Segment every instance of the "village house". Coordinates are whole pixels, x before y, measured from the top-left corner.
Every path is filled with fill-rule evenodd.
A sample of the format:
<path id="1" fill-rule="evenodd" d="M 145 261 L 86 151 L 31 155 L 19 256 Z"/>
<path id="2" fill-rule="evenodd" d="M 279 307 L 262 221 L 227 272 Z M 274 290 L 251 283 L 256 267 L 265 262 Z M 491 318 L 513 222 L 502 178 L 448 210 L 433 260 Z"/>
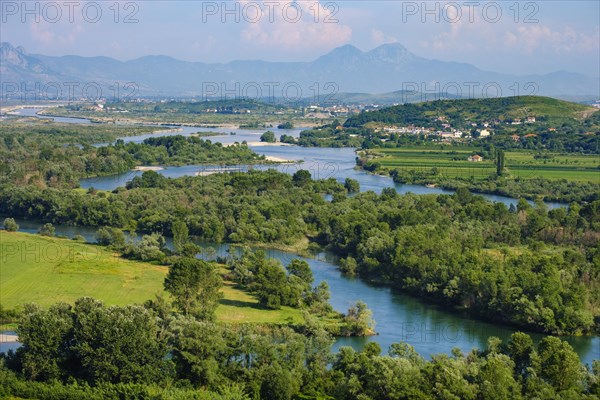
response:
<path id="1" fill-rule="evenodd" d="M 480 137 L 487 137 L 491 135 L 491 132 L 489 130 L 485 129 L 481 130 L 480 131 Z"/>
<path id="2" fill-rule="evenodd" d="M 482 162 L 484 158 L 478 155 L 468 156 L 468 161 L 473 162 Z"/>
<path id="3" fill-rule="evenodd" d="M 518 142 L 520 140 L 520 136 L 516 134 L 512 134 L 514 135 L 511 135 L 511 137 L 513 141 Z"/>

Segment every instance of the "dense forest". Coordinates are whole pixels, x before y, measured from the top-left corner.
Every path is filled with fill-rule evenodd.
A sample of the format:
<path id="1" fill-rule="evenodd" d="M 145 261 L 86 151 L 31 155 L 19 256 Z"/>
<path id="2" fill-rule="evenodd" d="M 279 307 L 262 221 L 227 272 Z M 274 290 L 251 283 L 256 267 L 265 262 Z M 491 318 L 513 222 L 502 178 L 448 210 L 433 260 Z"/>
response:
<path id="1" fill-rule="evenodd" d="M 213 242 L 284 244 L 291 245 L 307 237 L 342 256 L 340 264 L 344 271 L 371 280 L 387 282 L 392 287 L 475 313 L 539 331 L 560 334 L 581 334 L 600 331 L 600 201 L 547 211 L 542 202 L 530 207 L 523 199 L 516 208 L 490 202 L 461 188 L 455 195 L 400 196 L 392 189 L 385 189 L 381 195 L 370 192 L 347 196 L 353 185 L 343 185 L 334 180 L 312 181 L 307 171 L 300 171 L 292 176 L 271 170 L 173 179 L 148 171 L 112 193 L 0 185 L 0 214 L 16 217 L 34 218 L 55 223 L 96 226 L 109 226 L 141 232 L 173 236 L 173 221 L 184 221 L 190 234 L 202 240 Z M 323 194 L 333 194 L 332 202 L 325 201 Z"/>
<path id="2" fill-rule="evenodd" d="M 456 348 L 451 355 L 437 355 L 426 361 L 407 343 L 393 344 L 385 355 L 377 343 L 368 343 L 361 353 L 344 346 L 335 355 L 331 351 L 332 339 L 317 321 L 313 320 L 310 330 L 301 334 L 288 327 L 245 325 L 222 325 L 173 311 L 169 303 L 161 298 L 139 305 L 108 307 L 93 298 L 81 298 L 72 305 L 59 303 L 46 310 L 30 305 L 24 311 L 18 324 L 22 347 L 0 358 L 0 395 L 42 399 L 199 399 L 224 400 L 359 399 L 363 400 L 428 399 L 480 399 L 509 400 L 525 398 L 556 399 L 597 399 L 600 394 L 600 362 L 595 361 L 592 367 L 583 367 L 570 345 L 554 337 L 546 337 L 536 345 L 528 334 L 517 332 L 505 343 L 494 337 L 489 338 L 487 347 L 464 354 Z"/>
<path id="3" fill-rule="evenodd" d="M 598 216 L 600 201 L 581 208 L 574 204 L 567 210 L 561 208 L 549 211 L 541 204 L 533 207 L 522 201 L 512 210 L 499 203 L 491 203 L 462 189 L 452 196 L 397 196 L 393 190 L 385 189 L 381 196 L 363 193 L 336 205 L 321 238 L 343 257 L 341 267 L 344 271 L 373 280 L 391 283 L 393 287 L 442 303 L 472 310 L 482 316 L 514 323 L 537 330 L 562 334 L 598 331 L 600 320 L 596 311 L 600 301 L 598 286 L 600 275 Z"/>

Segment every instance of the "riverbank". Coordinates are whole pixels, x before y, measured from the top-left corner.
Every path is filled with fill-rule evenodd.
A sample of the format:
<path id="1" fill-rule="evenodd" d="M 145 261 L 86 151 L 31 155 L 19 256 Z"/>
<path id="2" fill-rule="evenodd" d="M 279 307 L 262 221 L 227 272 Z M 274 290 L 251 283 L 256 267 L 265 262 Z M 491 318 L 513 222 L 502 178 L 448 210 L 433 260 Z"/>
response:
<path id="1" fill-rule="evenodd" d="M 265 156 L 265 159 L 268 161 L 278 163 L 295 163 L 298 161 L 284 159 L 284 158 L 273 156 Z"/>
<path id="2" fill-rule="evenodd" d="M 279 142 L 275 142 L 273 143 L 269 142 L 251 141 L 252 142 L 247 142 L 247 145 L 251 147 L 259 147 L 257 146 L 264 147 L 278 147 L 293 146 L 292 144 Z"/>
<path id="3" fill-rule="evenodd" d="M 133 171 L 157 171 L 164 170 L 164 167 L 160 166 L 135 166 L 137 167 L 133 168 Z"/>
<path id="4" fill-rule="evenodd" d="M 2 332 L 0 332 L 0 343 L 16 343 L 20 340 L 18 340 L 18 335 L 10 333 Z"/>

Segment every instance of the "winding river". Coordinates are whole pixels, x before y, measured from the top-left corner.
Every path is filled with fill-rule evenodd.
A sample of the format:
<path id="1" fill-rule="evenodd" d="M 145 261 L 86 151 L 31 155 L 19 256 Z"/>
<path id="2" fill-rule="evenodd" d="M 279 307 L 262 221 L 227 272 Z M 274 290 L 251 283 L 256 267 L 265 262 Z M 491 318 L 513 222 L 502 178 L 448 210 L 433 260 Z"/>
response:
<path id="1" fill-rule="evenodd" d="M 474 348 L 485 348 L 488 336 L 497 336 L 505 340 L 518 329 L 512 327 L 478 320 L 465 314 L 457 313 L 401 293 L 394 292 L 389 288 L 370 285 L 360 280 L 343 276 L 336 268 L 334 255 L 327 253 L 322 253 L 312 258 L 305 258 L 311 267 L 317 283 L 326 279 L 331 289 L 331 303 L 336 310 L 345 312 L 355 300 L 364 300 L 373 312 L 378 335 L 365 338 L 338 338 L 333 349 L 348 345 L 360 350 L 369 341 L 377 341 L 385 352 L 393 342 L 406 341 L 425 357 L 441 353 L 449 353 L 455 347 L 467 352 Z M 258 153 L 290 160 L 303 160 L 302 164 L 287 164 L 276 166 L 280 171 L 292 173 L 299 169 L 309 169 L 315 178 L 333 177 L 342 181 L 347 177 L 358 180 L 362 189 L 380 192 L 383 188 L 393 186 L 400 193 L 452 193 L 441 189 L 410 185 L 397 185 L 390 178 L 373 175 L 354 169 L 354 149 L 303 148 L 295 146 L 255 146 L 254 150 Z M 600 337 L 565 337 L 578 353 L 583 363 L 590 363 L 595 359 L 600 359 Z M 108 190 L 122 185 L 140 171 L 116 176 L 82 180 L 81 186 Z M 240 141 L 257 142 L 262 131 L 234 130 L 237 135 L 229 135 L 230 130 L 220 130 L 223 134 L 208 139 L 225 143 Z M 56 226 L 56 234 L 71 237 L 79 233 L 91 242 L 95 241 L 95 228 Z M 195 166 L 185 166 L 159 171 L 167 176 L 191 175 L 205 167 Z M 269 249 L 268 255 L 287 264 L 293 258 L 302 258 L 290 253 Z M 27 232 L 37 232 L 41 222 L 18 220 L 21 230 Z M 220 131 L 215 129 L 183 128 L 182 132 L 166 133 L 187 135 L 200 131 Z M 228 244 L 212 245 L 217 255 L 225 256 L 229 248 Z M 509 204 L 517 200 L 498 196 L 485 195 L 488 199 Z M 123 138 L 127 141 L 140 141 L 148 135 Z M 532 333 L 533 338 L 539 341 L 544 335 Z M 301 130 L 285 131 L 296 137 Z M 23 114 L 35 115 L 35 111 L 24 110 Z M 0 352 L 11 344 L 0 344 Z M 562 204 L 552 203 L 548 207 L 558 207 Z M 87 123 L 80 119 L 77 123 Z"/>

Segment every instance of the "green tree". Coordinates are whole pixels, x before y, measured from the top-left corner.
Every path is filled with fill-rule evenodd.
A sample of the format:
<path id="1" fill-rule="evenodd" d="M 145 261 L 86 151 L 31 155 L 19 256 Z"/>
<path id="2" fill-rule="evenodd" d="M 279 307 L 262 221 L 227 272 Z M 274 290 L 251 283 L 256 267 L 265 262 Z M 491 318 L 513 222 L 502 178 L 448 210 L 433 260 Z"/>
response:
<path id="1" fill-rule="evenodd" d="M 174 305 L 185 315 L 193 315 L 198 318 L 205 320 L 212 320 L 216 309 L 222 296 L 221 288 L 222 286 L 222 280 L 215 267 L 207 262 L 193 258 L 181 258 L 170 267 L 169 272 L 165 278 L 164 287 L 174 297 Z"/>
<path id="2" fill-rule="evenodd" d="M 516 400 L 521 398 L 520 387 L 513 375 L 514 362 L 507 355 L 494 353 L 489 355 L 483 362 L 480 367 L 478 378 L 481 396 L 482 399 L 497 400 Z"/>
<path id="3" fill-rule="evenodd" d="M 54 226 L 50 223 L 46 223 L 41 227 L 40 228 L 38 232 L 39 235 L 52 237 L 55 236 L 55 230 Z"/>
<path id="4" fill-rule="evenodd" d="M 357 336 L 365 336 L 373 333 L 375 324 L 374 320 L 372 318 L 372 312 L 363 301 L 358 301 L 350 307 L 344 319 L 345 323 L 346 323 L 349 334 Z"/>
<path id="5" fill-rule="evenodd" d="M 499 150 L 497 151 L 496 160 L 496 172 L 498 176 L 502 176 L 505 166 L 505 154 L 503 150 Z"/>
<path id="6" fill-rule="evenodd" d="M 3 222 L 4 229 L 9 232 L 13 232 L 18 231 L 19 227 L 19 226 L 15 221 L 13 218 L 5 218 Z"/>
<path id="7" fill-rule="evenodd" d="M 260 140 L 261 142 L 274 143 L 276 142 L 276 138 L 274 132 L 270 131 L 267 131 L 261 135 Z"/>
<path id="8" fill-rule="evenodd" d="M 354 179 L 349 178 L 345 178 L 344 186 L 349 193 L 356 193 L 360 191 L 360 185 L 358 181 Z"/>
<path id="9" fill-rule="evenodd" d="M 284 134 L 283 133 L 280 137 L 280 142 L 283 143 L 294 144 L 296 143 L 296 139 L 292 136 Z"/>
<path id="10" fill-rule="evenodd" d="M 16 351 L 22 366 L 22 371 L 27 378 L 33 380 L 44 380 L 60 379 L 65 372 L 65 368 L 69 360 L 68 346 L 70 333 L 73 326 L 73 321 L 69 304 L 59 303 L 45 311 L 34 305 L 26 305 L 20 318 L 18 328 L 19 340 L 23 346 Z"/>
<path id="11" fill-rule="evenodd" d="M 177 254 L 182 254 L 185 247 L 189 240 L 189 231 L 188 227 L 185 222 L 180 220 L 176 220 L 172 225 L 173 243 L 174 249 Z"/>
<path id="12" fill-rule="evenodd" d="M 125 237 L 123 231 L 119 229 L 111 227 L 102 227 L 97 230 L 96 235 L 96 241 L 101 245 L 109 246 L 113 246 L 117 248 L 123 248 L 125 245 Z"/>
<path id="13" fill-rule="evenodd" d="M 314 278 L 311 269 L 309 265 L 306 261 L 298 259 L 293 259 L 287 266 L 286 268 L 289 274 L 296 276 L 303 282 L 310 286 L 314 282 Z"/>
<path id="14" fill-rule="evenodd" d="M 309 171 L 305 170 L 299 170 L 293 174 L 292 179 L 293 183 L 297 186 L 301 186 L 300 187 L 304 186 L 311 181 L 311 175 Z"/>
<path id="15" fill-rule="evenodd" d="M 82 298 L 77 301 L 73 309 L 74 318 L 71 350 L 80 365 L 77 374 L 92 383 L 108 382 L 117 383 L 143 383 L 160 382 L 167 377 L 165 371 L 167 349 L 165 342 L 158 339 L 158 328 L 155 317 L 152 312 L 140 306 L 111 307 L 107 308 L 100 302 L 90 298 Z"/>
<path id="16" fill-rule="evenodd" d="M 542 339 L 538 345 L 539 365 L 539 375 L 559 391 L 565 390 L 577 387 L 582 378 L 582 367 L 578 355 L 574 351 L 568 342 L 560 340 L 559 338 L 549 336 Z"/>
<path id="17" fill-rule="evenodd" d="M 294 127 L 293 123 L 289 121 L 285 121 L 287 122 L 282 123 L 277 126 L 279 130 L 280 129 L 293 129 Z"/>
<path id="18" fill-rule="evenodd" d="M 532 355 L 535 350 L 532 338 L 528 335 L 522 332 L 514 332 L 511 336 L 508 346 L 508 353 L 515 364 L 515 374 L 525 376 L 527 370 L 531 365 Z"/>
<path id="19" fill-rule="evenodd" d="M 254 275 L 254 281 L 251 286 L 252 290 L 256 292 L 259 302 L 262 306 L 272 309 L 279 309 L 283 305 L 297 305 L 299 298 L 290 299 L 290 289 L 285 271 L 278 260 L 269 259 L 258 267 Z"/>
<path id="20" fill-rule="evenodd" d="M 153 233 L 149 235 L 143 235 L 141 240 L 132 245 L 130 245 L 125 249 L 124 254 L 125 256 L 146 261 L 164 261 L 165 257 L 164 251 L 166 251 L 166 242 L 163 236 L 158 233 Z"/>
<path id="21" fill-rule="evenodd" d="M 215 387 L 224 379 L 219 369 L 219 356 L 227 349 L 223 330 L 213 323 L 205 321 L 198 321 L 188 318 L 179 317 L 173 320 L 170 326 L 172 351 L 177 370 L 177 376 L 181 379 L 187 379 L 196 385 Z"/>

